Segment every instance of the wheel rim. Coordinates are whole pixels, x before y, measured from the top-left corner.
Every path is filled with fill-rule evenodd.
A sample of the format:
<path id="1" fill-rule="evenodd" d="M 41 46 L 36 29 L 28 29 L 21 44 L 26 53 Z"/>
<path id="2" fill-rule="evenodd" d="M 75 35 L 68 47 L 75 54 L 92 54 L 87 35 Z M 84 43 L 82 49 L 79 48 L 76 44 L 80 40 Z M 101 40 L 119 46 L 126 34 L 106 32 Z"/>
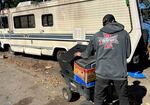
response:
<path id="1" fill-rule="evenodd" d="M 56 55 L 56 56 L 57 61 L 61 55 L 65 53 L 65 51 L 61 50 L 63 51 L 58 51 Z"/>
<path id="2" fill-rule="evenodd" d="M 68 100 L 68 94 L 65 90 L 63 96 L 64 94 L 64 98 Z"/>

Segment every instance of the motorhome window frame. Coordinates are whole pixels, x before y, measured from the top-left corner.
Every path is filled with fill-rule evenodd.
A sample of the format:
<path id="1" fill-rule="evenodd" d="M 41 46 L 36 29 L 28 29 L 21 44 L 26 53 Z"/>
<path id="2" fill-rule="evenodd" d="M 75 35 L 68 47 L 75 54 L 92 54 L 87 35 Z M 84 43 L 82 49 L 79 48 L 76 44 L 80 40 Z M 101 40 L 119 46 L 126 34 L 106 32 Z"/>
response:
<path id="1" fill-rule="evenodd" d="M 0 24 L 0 29 L 7 28 L 9 28 L 8 17 L 9 16 L 2 16 L 0 17 L 1 19 L 1 24 L 0 22 L 1 26 Z M 3 18 L 6 18 L 6 21 L 3 21 Z M 6 23 L 6 24 L 5 25 L 5 23 Z M 2 26 L 2 24 L 3 24 L 3 25 Z"/>
<path id="2" fill-rule="evenodd" d="M 14 24 L 14 28 L 18 29 L 23 28 L 35 28 L 35 15 L 33 14 L 25 14 L 27 15 L 22 15 L 14 16 L 13 19 Z M 21 18 L 22 18 L 25 17 L 27 18 L 27 26 L 25 27 L 22 26 L 21 22 Z M 32 22 L 33 20 L 33 25 L 31 25 L 29 21 L 29 17 L 33 17 L 32 20 L 33 18 Z M 17 22 L 18 21 L 20 22 L 18 23 L 17 24 L 20 24 L 16 27 L 16 22 L 15 18 L 16 20 L 18 18 Z"/>
<path id="3" fill-rule="evenodd" d="M 42 22 L 42 25 L 43 27 L 52 27 L 54 25 L 53 14 L 43 14 L 41 15 L 41 22 Z M 47 22 L 47 25 L 44 24 L 44 20 L 43 20 L 44 17 L 46 17 L 46 22 Z M 50 19 L 49 19 L 49 16 L 50 16 Z M 50 23 L 52 23 L 50 24 Z M 50 20 L 50 21 L 49 21 Z"/>

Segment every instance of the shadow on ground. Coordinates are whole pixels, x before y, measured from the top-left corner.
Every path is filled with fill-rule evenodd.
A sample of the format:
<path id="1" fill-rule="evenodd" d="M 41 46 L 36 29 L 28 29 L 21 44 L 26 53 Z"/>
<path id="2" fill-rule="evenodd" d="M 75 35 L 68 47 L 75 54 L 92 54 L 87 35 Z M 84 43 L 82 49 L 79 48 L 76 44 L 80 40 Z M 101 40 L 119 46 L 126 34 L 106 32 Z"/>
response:
<path id="1" fill-rule="evenodd" d="M 136 80 L 138 81 L 134 81 L 133 84 L 128 86 L 129 97 L 131 105 L 140 105 L 144 102 L 142 101 L 144 97 L 145 95 L 146 97 L 147 90 L 145 86 L 141 86 L 140 83 L 140 81 Z"/>
<path id="2" fill-rule="evenodd" d="M 26 98 L 25 98 L 14 104 L 12 105 L 28 105 L 32 103 L 33 97 L 28 97 Z"/>

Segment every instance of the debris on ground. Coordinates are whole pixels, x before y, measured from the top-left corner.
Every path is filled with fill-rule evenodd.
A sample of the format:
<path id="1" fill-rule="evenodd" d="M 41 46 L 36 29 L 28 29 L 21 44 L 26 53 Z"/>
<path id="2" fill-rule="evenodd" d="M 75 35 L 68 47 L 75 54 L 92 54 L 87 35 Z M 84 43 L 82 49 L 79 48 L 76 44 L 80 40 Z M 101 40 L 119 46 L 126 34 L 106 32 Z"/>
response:
<path id="1" fill-rule="evenodd" d="M 59 72 L 60 72 L 59 69 L 60 71 L 59 65 L 57 61 L 44 60 L 40 59 L 34 59 L 29 57 L 19 56 L 11 56 L 13 57 L 8 57 L 6 60 L 5 58 L 6 62 L 15 64 L 19 67 L 25 68 L 25 69 L 29 71 L 24 71 L 30 73 L 33 75 L 42 77 L 41 80 L 42 78 L 41 83 L 45 84 L 43 83 L 47 82 L 45 83 L 50 83 L 55 87 L 63 83 L 62 80 L 63 80 L 62 77 Z"/>

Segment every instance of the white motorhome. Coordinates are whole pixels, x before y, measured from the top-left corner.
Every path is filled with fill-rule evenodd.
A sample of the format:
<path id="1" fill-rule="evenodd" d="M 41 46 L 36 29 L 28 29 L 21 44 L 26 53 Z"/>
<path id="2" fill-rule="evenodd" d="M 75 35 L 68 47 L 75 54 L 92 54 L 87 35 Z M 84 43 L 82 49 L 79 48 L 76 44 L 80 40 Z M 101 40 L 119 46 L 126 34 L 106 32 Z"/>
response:
<path id="1" fill-rule="evenodd" d="M 104 15 L 109 14 L 113 14 L 118 22 L 122 23 L 125 27 L 125 28 L 130 34 L 132 46 L 132 52 L 128 62 L 133 58 L 134 54 L 142 35 L 141 22 L 140 12 L 138 8 L 138 0 L 50 0 L 52 1 L 41 2 L 43 3 L 28 2 L 23 2 L 19 4 L 16 8 L 6 9 L 1 11 L 1 15 L 0 37 L 1 47 L 6 48 L 10 47 L 12 51 L 16 52 L 20 52 L 28 54 L 39 55 L 52 55 L 57 56 L 61 52 L 69 49 L 78 43 L 83 44 L 88 44 L 90 37 L 94 35 L 102 26 L 102 19 Z"/>

